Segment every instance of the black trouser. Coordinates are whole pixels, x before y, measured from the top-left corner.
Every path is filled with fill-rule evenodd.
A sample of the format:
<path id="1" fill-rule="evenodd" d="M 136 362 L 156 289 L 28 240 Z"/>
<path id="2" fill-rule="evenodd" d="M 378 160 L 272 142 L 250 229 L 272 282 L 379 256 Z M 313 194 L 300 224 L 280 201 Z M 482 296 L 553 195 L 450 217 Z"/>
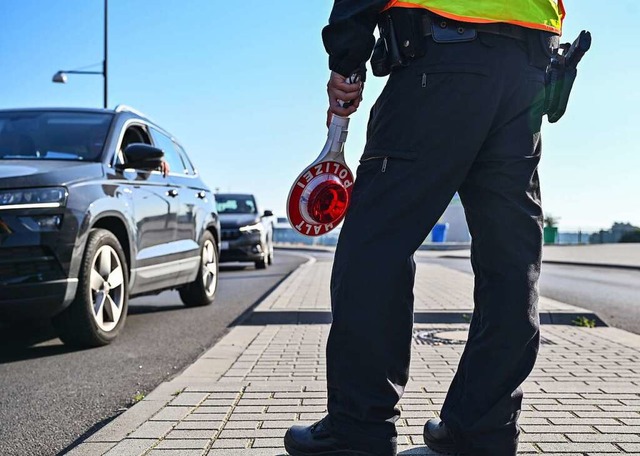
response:
<path id="1" fill-rule="evenodd" d="M 519 387 L 533 368 L 539 345 L 538 295 L 537 288 L 541 255 L 542 216 L 537 168 L 541 154 L 540 132 L 544 94 L 544 68 L 532 65 L 526 43 L 508 37 L 480 33 L 473 42 L 440 44 L 429 42 L 426 55 L 393 73 L 371 112 L 366 146 L 358 171 L 351 204 L 336 251 L 331 286 L 333 321 L 327 348 L 329 407 L 330 422 L 336 434 L 361 446 L 369 442 L 384 455 L 385 443 L 396 437 L 395 421 L 400 417 L 396 406 L 408 381 L 413 318 L 414 254 L 457 191 L 461 195 L 472 237 L 472 261 L 475 274 L 475 308 L 466 347 L 442 410 L 442 418 L 459 439 L 470 447 L 474 455 L 515 455 L 518 437 L 517 419 L 521 406 L 522 393 Z"/>

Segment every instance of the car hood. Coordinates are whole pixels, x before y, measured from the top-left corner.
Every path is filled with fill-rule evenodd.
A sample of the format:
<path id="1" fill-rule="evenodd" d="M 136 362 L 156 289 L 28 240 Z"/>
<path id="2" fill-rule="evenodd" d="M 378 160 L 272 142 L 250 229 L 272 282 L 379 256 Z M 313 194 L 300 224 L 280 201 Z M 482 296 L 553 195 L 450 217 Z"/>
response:
<path id="1" fill-rule="evenodd" d="M 58 160 L 0 160 L 0 189 L 35 187 L 62 185 L 67 186 L 79 181 L 97 178 L 103 175 L 103 163 L 92 163 Z"/>
<path id="2" fill-rule="evenodd" d="M 234 228 L 254 224 L 260 222 L 260 217 L 256 214 L 223 214 L 219 214 L 221 227 L 226 228 Z"/>

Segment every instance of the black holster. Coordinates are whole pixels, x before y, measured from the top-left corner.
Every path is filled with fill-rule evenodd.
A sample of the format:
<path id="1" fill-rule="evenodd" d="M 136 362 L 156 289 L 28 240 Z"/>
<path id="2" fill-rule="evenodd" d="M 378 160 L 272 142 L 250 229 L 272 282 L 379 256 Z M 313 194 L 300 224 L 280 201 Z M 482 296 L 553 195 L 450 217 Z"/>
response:
<path id="1" fill-rule="evenodd" d="M 576 40 L 571 44 L 567 43 L 559 46 L 552 55 L 551 60 L 547 68 L 546 77 L 546 87 L 545 112 L 550 123 L 555 123 L 563 116 L 566 110 L 570 94 L 574 84 L 577 74 L 577 66 L 583 57 L 590 48 L 591 44 L 591 34 L 587 31 L 582 31 Z"/>
<path id="2" fill-rule="evenodd" d="M 371 60 L 372 73 L 376 76 L 387 76 L 393 69 L 408 65 L 411 60 L 425 54 L 424 26 L 425 13 L 416 9 L 400 8 L 391 8 L 380 15 L 378 26 L 380 33 L 380 37 L 375 44 Z"/>
<path id="3" fill-rule="evenodd" d="M 545 109 L 549 123 L 555 123 L 563 116 L 566 111 L 570 94 L 574 84 L 577 74 L 577 69 L 555 64 L 553 60 L 547 71 L 546 78 L 546 86 Z"/>

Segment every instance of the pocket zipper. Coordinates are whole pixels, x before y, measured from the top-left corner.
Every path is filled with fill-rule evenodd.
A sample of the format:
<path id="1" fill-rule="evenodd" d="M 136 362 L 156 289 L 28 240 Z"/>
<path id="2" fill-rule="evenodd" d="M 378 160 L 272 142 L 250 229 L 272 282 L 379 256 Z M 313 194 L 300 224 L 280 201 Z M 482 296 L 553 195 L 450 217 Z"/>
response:
<path id="1" fill-rule="evenodd" d="M 382 164 L 381 172 L 386 172 L 387 165 L 388 159 L 390 157 L 375 156 L 373 157 L 369 157 L 365 159 L 360 160 L 361 164 L 362 163 L 369 161 L 383 159 Z"/>
<path id="2" fill-rule="evenodd" d="M 426 73 L 423 73 L 422 76 L 422 86 L 423 88 L 427 87 L 427 77 Z"/>

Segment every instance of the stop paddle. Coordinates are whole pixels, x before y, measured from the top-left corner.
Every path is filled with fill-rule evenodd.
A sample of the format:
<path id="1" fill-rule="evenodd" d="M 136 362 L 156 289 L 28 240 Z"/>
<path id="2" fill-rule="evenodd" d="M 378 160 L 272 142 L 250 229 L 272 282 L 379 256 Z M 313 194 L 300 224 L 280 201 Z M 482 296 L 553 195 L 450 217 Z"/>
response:
<path id="1" fill-rule="evenodd" d="M 303 170 L 296 179 L 289 193 L 287 205 L 288 218 L 293 228 L 300 233 L 307 236 L 319 236 L 327 233 L 340 224 L 344 217 L 349 203 L 354 180 L 353 174 L 347 165 L 344 158 L 344 145 L 348 131 L 349 118 L 333 115 L 330 124 L 326 143 L 317 159 Z"/>

